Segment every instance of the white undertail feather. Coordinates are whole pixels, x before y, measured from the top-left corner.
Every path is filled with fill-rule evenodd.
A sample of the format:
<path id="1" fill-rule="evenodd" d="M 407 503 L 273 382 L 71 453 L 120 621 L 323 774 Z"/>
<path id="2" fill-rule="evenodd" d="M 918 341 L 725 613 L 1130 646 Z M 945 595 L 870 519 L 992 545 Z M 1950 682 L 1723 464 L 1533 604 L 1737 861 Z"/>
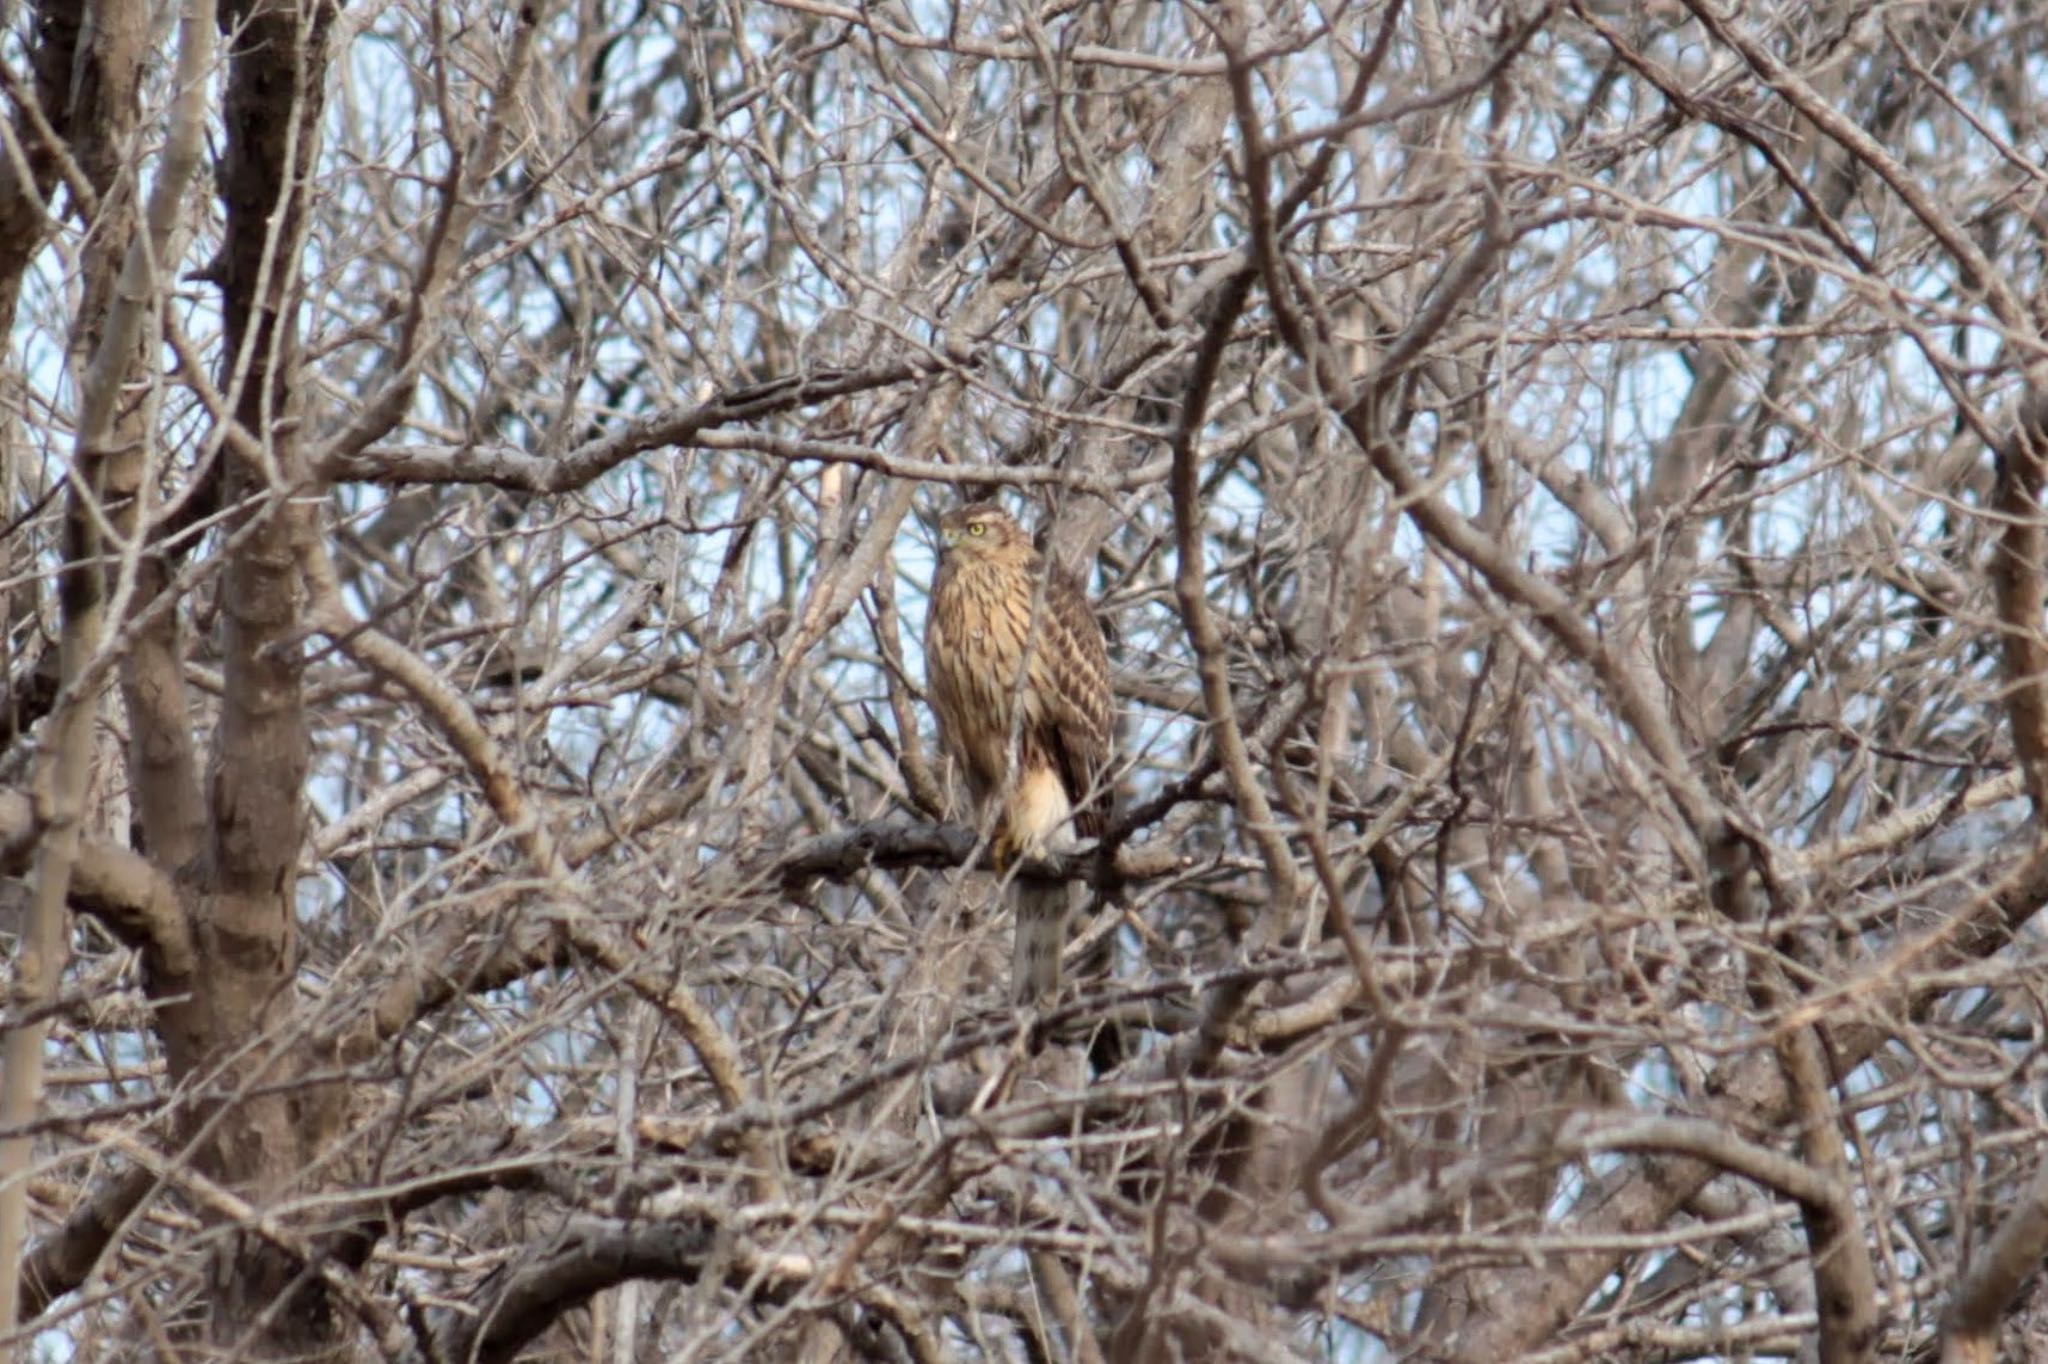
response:
<path id="1" fill-rule="evenodd" d="M 1016 782 L 1007 800 L 1006 826 L 1011 844 L 1021 854 L 1038 856 L 1069 851 L 1075 844 L 1071 823 L 1073 805 L 1058 775 L 1049 768 L 1025 772 Z"/>

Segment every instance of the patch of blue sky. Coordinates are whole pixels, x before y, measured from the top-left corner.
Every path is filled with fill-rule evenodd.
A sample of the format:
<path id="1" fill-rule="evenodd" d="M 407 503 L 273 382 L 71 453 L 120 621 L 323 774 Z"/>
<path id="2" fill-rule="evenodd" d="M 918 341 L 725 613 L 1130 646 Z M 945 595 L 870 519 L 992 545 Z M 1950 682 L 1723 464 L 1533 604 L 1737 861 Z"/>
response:
<path id="1" fill-rule="evenodd" d="M 1661 1047 L 1641 1052 L 1622 1073 L 1623 1092 L 1632 1106 L 1651 1112 L 1667 1112 L 1684 1101 L 1670 1057 Z M 1726 1009 L 1709 1001 L 1686 1007 L 1684 1016 L 1693 1026 L 1710 1033 L 1724 1030 L 1730 1026 Z"/>
<path id="2" fill-rule="evenodd" d="M 21 362 L 26 392 L 27 419 L 21 424 L 21 432 L 42 463 L 44 476 L 53 480 L 73 453 L 76 392 L 67 361 L 68 327 L 73 288 L 58 252 L 46 248 L 33 259 L 24 277 L 22 305 L 16 317 L 10 341 Z"/>
<path id="3" fill-rule="evenodd" d="M 29 59 L 28 35 L 32 30 L 35 12 L 30 6 L 11 6 L 5 11 L 6 21 L 0 24 L 0 60 L 7 62 L 10 70 L 25 71 L 32 69 Z"/>
<path id="4" fill-rule="evenodd" d="M 366 758 L 362 753 L 315 745 L 306 789 L 316 829 L 343 817 L 381 789 L 412 777 L 421 764 L 394 751 L 379 759 Z M 404 841 L 413 848 L 424 848 L 438 842 L 461 847 L 474 836 L 479 813 L 473 788 L 458 775 L 407 806 L 393 822 L 402 821 Z M 449 877 L 463 874 L 463 867 L 436 861 L 430 865 L 418 860 L 423 854 L 402 849 L 380 857 L 373 868 L 380 882 L 379 913 L 388 920 L 402 919 L 450 888 Z M 313 875 L 301 876 L 295 890 L 295 911 L 301 923 L 310 924 L 339 906 L 350 890 L 346 877 L 353 869 L 348 863 L 329 860 Z M 413 866 L 422 868 L 416 876 L 407 871 Z"/>
<path id="5" fill-rule="evenodd" d="M 1296 1329 L 1296 1340 L 1302 1348 L 1315 1352 L 1309 1357 L 1332 1364 L 1379 1364 L 1396 1358 L 1379 1339 L 1338 1313 L 1327 1313 L 1320 1316 L 1308 1315 Z M 1372 1282 L 1381 1275 L 1368 1275 L 1357 1281 L 1339 1281 L 1333 1286 L 1338 1299 L 1357 1307 L 1359 1319 L 1375 1319 L 1378 1299 L 1386 1292 L 1384 1283 Z M 1420 1295 L 1410 1295 L 1410 1308 Z"/>
<path id="6" fill-rule="evenodd" d="M 1595 1180 L 1628 1163 L 1625 1156 L 1612 1153 L 1595 1153 L 1576 1161 L 1559 1167 L 1554 1178 L 1550 1197 L 1546 1204 L 1546 1218 L 1553 1223 L 1566 1223 L 1592 1190 Z"/>
<path id="7" fill-rule="evenodd" d="M 526 1082 L 513 1088 L 507 1112 L 514 1123 L 540 1127 L 563 1117 L 566 1109 L 557 1087 L 572 1083 L 579 1086 L 594 1082 L 609 1089 L 615 1080 L 607 1066 L 590 1062 L 600 1055 L 599 1044 L 565 1015 L 554 1016 L 545 1028 L 535 1029 L 530 1020 L 549 1017 L 545 999 L 531 998 L 539 993 L 523 983 L 502 993 L 511 1010 L 504 1021 L 506 1032 L 524 1034 L 523 1050 L 536 1058 L 536 1067 Z M 493 1034 L 482 1043 L 486 1046 L 502 1047 L 501 1037 Z"/>

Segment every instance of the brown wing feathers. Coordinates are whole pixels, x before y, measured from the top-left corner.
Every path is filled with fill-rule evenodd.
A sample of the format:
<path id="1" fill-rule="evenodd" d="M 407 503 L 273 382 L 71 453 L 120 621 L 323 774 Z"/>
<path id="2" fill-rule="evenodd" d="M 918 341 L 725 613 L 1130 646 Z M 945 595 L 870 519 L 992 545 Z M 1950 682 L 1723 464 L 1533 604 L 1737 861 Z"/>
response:
<path id="1" fill-rule="evenodd" d="M 1100 627 L 1078 585 L 1057 574 L 1047 583 L 1040 648 L 1046 656 L 1054 704 L 1047 706 L 1047 747 L 1075 810 L 1075 833 L 1082 838 L 1099 838 L 1107 828 L 1111 803 L 1106 770 L 1111 749 L 1113 720 L 1108 665 Z"/>

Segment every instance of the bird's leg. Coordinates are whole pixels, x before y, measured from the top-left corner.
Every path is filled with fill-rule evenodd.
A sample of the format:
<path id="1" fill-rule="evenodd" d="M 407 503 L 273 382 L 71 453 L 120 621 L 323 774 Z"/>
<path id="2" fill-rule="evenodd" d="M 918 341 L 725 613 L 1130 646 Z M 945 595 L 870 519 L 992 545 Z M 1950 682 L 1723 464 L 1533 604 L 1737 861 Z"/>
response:
<path id="1" fill-rule="evenodd" d="M 1014 865 L 1030 853 L 1026 841 L 1017 835 L 1011 822 L 1006 817 L 999 824 L 991 844 L 991 859 L 998 875 L 1007 875 Z"/>
<path id="2" fill-rule="evenodd" d="M 1007 875 L 1015 870 L 1029 871 L 1035 862 L 1040 872 L 1048 870 L 1044 864 L 1056 857 L 1055 841 L 1041 833 L 1020 831 L 1014 822 L 1006 818 L 998 824 L 991 841 L 990 855 L 995 871 L 1000 875 Z"/>

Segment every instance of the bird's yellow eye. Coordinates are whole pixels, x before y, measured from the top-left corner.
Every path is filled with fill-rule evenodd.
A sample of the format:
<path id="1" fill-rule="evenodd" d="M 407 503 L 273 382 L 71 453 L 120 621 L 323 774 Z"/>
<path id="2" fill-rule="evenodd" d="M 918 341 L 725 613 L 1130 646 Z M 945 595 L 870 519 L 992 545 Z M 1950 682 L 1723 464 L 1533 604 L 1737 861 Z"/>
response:
<path id="1" fill-rule="evenodd" d="M 985 523 L 975 522 L 968 525 L 966 529 L 971 536 L 980 536 L 984 534 L 987 528 Z"/>

